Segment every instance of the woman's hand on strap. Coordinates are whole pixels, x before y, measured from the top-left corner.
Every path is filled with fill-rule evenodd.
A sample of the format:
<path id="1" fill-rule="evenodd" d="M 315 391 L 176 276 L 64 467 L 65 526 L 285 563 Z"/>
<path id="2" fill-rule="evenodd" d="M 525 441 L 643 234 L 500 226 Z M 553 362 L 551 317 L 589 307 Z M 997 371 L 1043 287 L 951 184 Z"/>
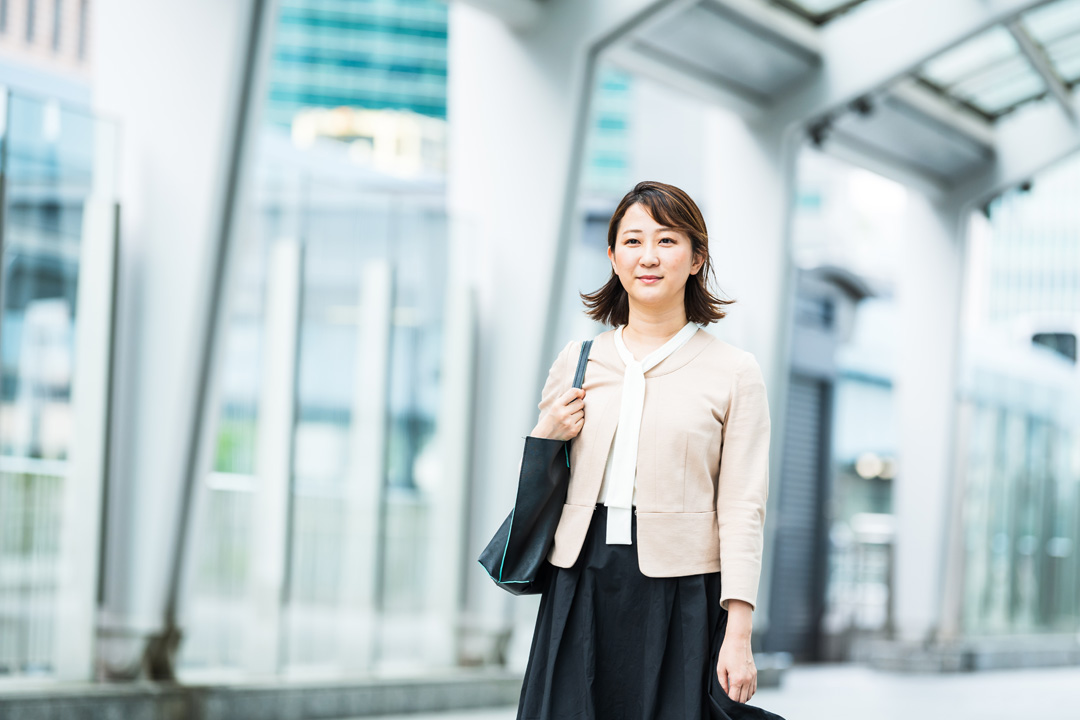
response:
<path id="1" fill-rule="evenodd" d="M 720 650 L 716 669 L 720 685 L 729 698 L 743 704 L 755 694 L 757 685 L 757 671 L 751 648 L 751 624 L 752 606 L 743 600 L 729 599 L 729 614 L 724 639 Z"/>
<path id="2" fill-rule="evenodd" d="M 584 423 L 584 403 L 585 391 L 581 388 L 572 387 L 560 396 L 543 416 L 530 434 L 534 437 L 558 440 L 569 440 L 574 438 L 579 434 Z"/>

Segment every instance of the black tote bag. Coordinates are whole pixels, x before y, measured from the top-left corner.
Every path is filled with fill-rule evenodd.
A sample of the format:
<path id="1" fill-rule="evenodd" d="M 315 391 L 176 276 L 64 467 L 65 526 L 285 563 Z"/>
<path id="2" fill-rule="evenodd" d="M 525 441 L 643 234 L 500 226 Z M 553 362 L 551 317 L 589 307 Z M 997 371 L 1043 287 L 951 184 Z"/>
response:
<path id="1" fill-rule="evenodd" d="M 540 594 L 546 588 L 551 568 L 546 557 L 552 545 L 565 501 L 570 476 L 569 451 L 572 442 L 527 436 L 526 440 L 514 507 L 479 557 L 479 561 L 496 585 L 515 595 Z M 587 340 L 582 346 L 573 387 L 582 387 L 592 340 Z"/>

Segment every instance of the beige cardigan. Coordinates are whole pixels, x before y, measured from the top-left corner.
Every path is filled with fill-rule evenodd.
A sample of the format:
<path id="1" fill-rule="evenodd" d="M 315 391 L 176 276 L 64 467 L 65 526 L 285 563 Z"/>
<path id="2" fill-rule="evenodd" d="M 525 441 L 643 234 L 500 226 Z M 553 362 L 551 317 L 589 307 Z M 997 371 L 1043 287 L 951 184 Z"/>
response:
<path id="1" fill-rule="evenodd" d="M 646 386 L 637 459 L 636 508 L 639 568 L 646 577 L 670 577 L 721 571 L 721 606 L 727 611 L 729 598 L 744 600 L 755 608 L 761 565 L 769 469 L 770 419 L 764 378 L 754 355 L 699 329 L 686 344 L 645 373 Z M 598 498 L 609 451 L 618 422 L 625 366 L 614 345 L 614 329 L 596 336 L 588 360 L 584 384 L 585 422 L 570 451 L 571 476 L 566 501 L 548 559 L 556 567 L 571 568 L 579 556 Z M 562 349 L 550 370 L 539 405 L 541 416 L 572 384 L 582 341 L 572 341 Z"/>

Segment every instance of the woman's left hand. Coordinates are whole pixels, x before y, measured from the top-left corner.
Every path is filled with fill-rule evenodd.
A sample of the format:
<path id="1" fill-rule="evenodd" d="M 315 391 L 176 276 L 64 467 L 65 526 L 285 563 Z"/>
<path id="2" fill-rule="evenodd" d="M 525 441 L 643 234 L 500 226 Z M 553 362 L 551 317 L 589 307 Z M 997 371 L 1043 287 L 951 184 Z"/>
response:
<path id="1" fill-rule="evenodd" d="M 729 698 L 737 702 L 746 703 L 756 692 L 757 671 L 751 648 L 750 605 L 742 601 L 731 599 L 729 603 L 729 616 L 724 639 L 719 653 L 716 671 L 720 685 Z"/>

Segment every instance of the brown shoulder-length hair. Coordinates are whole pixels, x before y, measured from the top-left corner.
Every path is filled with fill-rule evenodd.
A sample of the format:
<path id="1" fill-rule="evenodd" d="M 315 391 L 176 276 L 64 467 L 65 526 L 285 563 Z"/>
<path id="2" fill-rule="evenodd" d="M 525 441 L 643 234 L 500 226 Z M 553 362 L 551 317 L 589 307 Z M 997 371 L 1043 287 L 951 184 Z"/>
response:
<path id="1" fill-rule="evenodd" d="M 709 291 L 709 278 L 712 272 L 709 255 L 707 228 L 699 208 L 686 192 L 675 186 L 655 181 L 641 181 L 622 198 L 610 220 L 608 232 L 608 246 L 614 252 L 620 223 L 628 208 L 636 203 L 641 203 L 658 224 L 686 232 L 691 240 L 694 261 L 704 256 L 704 263 L 698 273 L 689 275 L 684 292 L 684 305 L 688 321 L 703 325 L 718 321 L 727 315 L 722 306 L 737 302 L 718 298 Z M 613 269 L 607 283 L 593 293 L 579 293 L 587 309 L 585 314 L 597 321 L 614 327 L 627 324 L 629 315 L 628 294 Z"/>

